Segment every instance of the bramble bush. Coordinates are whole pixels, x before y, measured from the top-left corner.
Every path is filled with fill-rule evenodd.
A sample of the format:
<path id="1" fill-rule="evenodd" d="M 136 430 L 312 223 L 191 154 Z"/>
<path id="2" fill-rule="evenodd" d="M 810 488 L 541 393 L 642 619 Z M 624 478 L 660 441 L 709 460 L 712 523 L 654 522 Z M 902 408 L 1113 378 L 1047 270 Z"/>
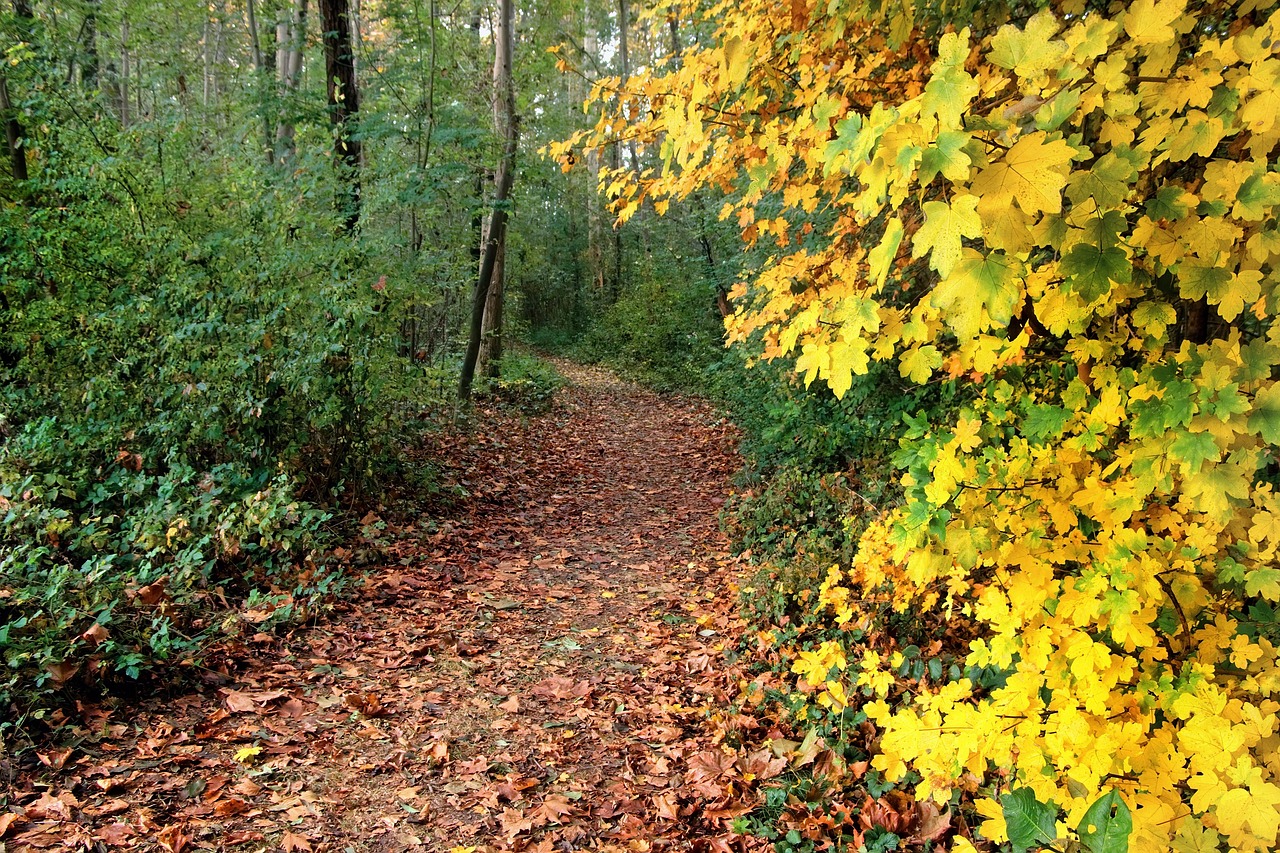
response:
<path id="1" fill-rule="evenodd" d="M 0 706 L 7 727 L 100 683 L 139 678 L 163 663 L 195 661 L 217 636 L 250 624 L 286 623 L 318 612 L 344 583 L 341 566 L 325 562 L 324 548 L 341 529 L 341 513 L 397 476 L 396 434 L 422 404 L 427 371 L 397 354 L 396 319 L 417 261 L 399 259 L 375 232 L 359 243 L 340 233 L 327 200 L 335 177 L 328 161 L 302 151 L 290 176 L 216 151 L 189 122 L 161 115 L 123 130 L 106 123 L 95 131 L 118 147 L 118 156 L 94 159 L 88 131 L 37 98 L 29 113 L 46 128 L 31 143 L 43 152 L 20 203 L 0 203 L 0 371 L 0 658 Z"/>

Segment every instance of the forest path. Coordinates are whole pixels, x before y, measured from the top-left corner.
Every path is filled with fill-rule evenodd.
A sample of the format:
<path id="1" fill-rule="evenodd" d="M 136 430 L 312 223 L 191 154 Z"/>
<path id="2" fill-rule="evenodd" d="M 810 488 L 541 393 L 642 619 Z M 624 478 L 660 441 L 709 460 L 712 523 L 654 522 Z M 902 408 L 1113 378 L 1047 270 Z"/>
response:
<path id="1" fill-rule="evenodd" d="M 70 754 L 45 755 L 50 767 L 28 777 L 28 820 L 11 828 L 8 849 L 75 848 L 302 850 L 605 850 L 744 849 L 727 834 L 730 821 L 757 803 L 757 785 L 786 766 L 766 752 L 738 756 L 725 747 L 754 723 L 727 710 L 736 687 L 733 565 L 716 521 L 736 461 L 732 431 L 705 403 L 657 396 L 601 370 L 558 362 L 570 381 L 549 414 L 531 420 L 485 411 L 476 435 L 447 435 L 425 454 L 450 460 L 451 474 L 474 494 L 467 512 L 442 522 L 421 515 L 401 525 L 366 516 L 366 535 L 380 537 L 386 568 L 375 569 L 353 603 L 328 621 L 283 637 L 249 632 L 231 656 L 234 682 L 175 699 L 155 700 L 136 713 L 86 708 L 88 738 Z"/>

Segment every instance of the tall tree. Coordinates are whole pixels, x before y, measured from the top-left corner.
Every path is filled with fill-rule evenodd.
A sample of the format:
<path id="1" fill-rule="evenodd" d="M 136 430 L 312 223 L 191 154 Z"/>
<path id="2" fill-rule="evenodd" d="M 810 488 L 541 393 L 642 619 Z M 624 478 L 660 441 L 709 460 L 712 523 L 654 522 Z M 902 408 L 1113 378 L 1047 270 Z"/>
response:
<path id="1" fill-rule="evenodd" d="M 282 106 L 275 134 L 277 159 L 284 164 L 291 161 L 296 154 L 295 125 L 287 114 L 288 107 L 284 104 L 290 96 L 296 92 L 300 81 L 303 64 L 308 4 L 307 0 L 297 0 L 296 4 L 289 4 L 282 12 L 277 24 L 277 41 L 276 64 L 280 82 Z"/>
<path id="2" fill-rule="evenodd" d="M 333 128 L 335 164 L 345 168 L 347 197 L 342 204 L 346 231 L 353 232 L 359 223 L 361 196 L 360 166 L 361 160 L 361 143 L 352 133 L 359 107 L 359 100 L 352 43 L 351 16 L 348 0 L 320 0 L 321 21 L 324 48 L 330 121 Z"/>
<path id="3" fill-rule="evenodd" d="M 515 112 L 515 97 L 511 71 L 513 0 L 500 0 L 494 35 L 495 51 L 494 78 L 495 120 L 503 145 L 497 174 L 493 205 L 488 225 L 481 265 L 474 297 L 468 344 L 459 385 L 459 398 L 464 401 L 469 401 L 483 336 L 485 311 L 489 292 L 504 244 L 507 215 L 507 203 L 513 182 L 518 139 L 518 119 Z"/>
<path id="4" fill-rule="evenodd" d="M 16 109 L 12 102 L 6 79 L 0 69 L 0 116 L 4 119 L 7 146 L 11 164 L 12 174 L 15 180 L 24 181 L 28 179 L 28 171 L 25 150 L 23 143 L 25 132 Z M 33 17 L 33 12 L 27 0 L 13 0 L 14 11 L 23 30 L 28 29 Z"/>

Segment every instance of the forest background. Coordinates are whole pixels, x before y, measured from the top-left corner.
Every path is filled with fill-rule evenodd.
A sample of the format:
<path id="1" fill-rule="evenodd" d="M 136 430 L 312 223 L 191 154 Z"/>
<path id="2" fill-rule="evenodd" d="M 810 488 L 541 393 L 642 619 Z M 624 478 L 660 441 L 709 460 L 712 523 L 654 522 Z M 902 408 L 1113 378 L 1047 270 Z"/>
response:
<path id="1" fill-rule="evenodd" d="M 9 169 L 0 175 L 2 417 L 0 615 L 6 738 L 37 724 L 51 702 L 88 683 L 120 684 L 196 657 L 244 607 L 279 625 L 318 613 L 351 578 L 330 550 L 374 502 L 432 489 L 432 467 L 404 451 L 472 391 L 536 403 L 556 381 L 511 339 L 611 362 L 655 385 L 721 399 L 743 431 L 743 487 L 724 518 L 739 547 L 764 566 L 746 598 L 773 669 L 743 692 L 746 704 L 777 703 L 843 761 L 877 800 L 895 790 L 984 822 L 977 837 L 1023 849 L 1068 836 L 1089 849 L 1270 849 L 1280 828 L 1276 658 L 1280 525 L 1273 494 L 1280 429 L 1275 281 L 1280 23 L 1265 4 L 1054 4 L 673 3 L 318 3 L 15 2 L 1 12 L 5 51 L 0 87 Z M 841 827 L 796 820 L 788 790 L 750 828 L 799 850 Z M 886 823 L 867 842 L 887 850 L 901 840 Z M 875 744 L 846 735 L 870 725 Z"/>

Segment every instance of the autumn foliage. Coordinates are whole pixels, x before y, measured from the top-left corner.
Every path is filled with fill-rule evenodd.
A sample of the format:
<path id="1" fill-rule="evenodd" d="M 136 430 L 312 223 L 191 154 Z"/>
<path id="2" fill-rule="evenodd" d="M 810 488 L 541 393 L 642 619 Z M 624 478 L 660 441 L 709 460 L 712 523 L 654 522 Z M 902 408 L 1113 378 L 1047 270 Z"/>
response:
<path id="1" fill-rule="evenodd" d="M 896 461 L 907 500 L 869 523 L 851 566 L 832 568 L 818 601 L 836 627 L 870 629 L 885 609 L 948 621 L 965 644 L 943 674 L 905 689 L 891 654 L 836 640 L 796 654 L 795 670 L 826 709 L 860 708 L 883 733 L 873 765 L 891 780 L 917 773 L 916 798 L 947 802 L 956 788 L 979 790 L 980 836 L 1024 848 L 1074 832 L 1088 849 L 1102 851 L 1095 803 L 1124 821 L 1130 850 L 1274 850 L 1280 825 L 1280 711 L 1277 447 L 1280 443 L 1280 292 L 1277 288 L 1280 114 L 1280 13 L 1263 3 L 1053 2 L 1047 7 L 875 7 L 861 2 L 735 0 L 705 9 L 666 2 L 656 12 L 715 23 L 714 45 L 685 51 L 668 73 L 601 83 L 593 97 L 607 108 L 595 130 L 568 141 L 557 153 L 629 139 L 661 167 L 603 173 L 602 184 L 624 221 L 649 201 L 660 211 L 699 189 L 724 191 L 721 217 L 737 221 L 747 243 L 772 253 L 738 289 L 729 334 L 843 395 L 873 362 L 889 362 L 912 383 L 957 382 L 968 396 L 958 416 L 908 417 Z M 998 677 L 979 685 L 969 675 L 979 668 Z"/>

